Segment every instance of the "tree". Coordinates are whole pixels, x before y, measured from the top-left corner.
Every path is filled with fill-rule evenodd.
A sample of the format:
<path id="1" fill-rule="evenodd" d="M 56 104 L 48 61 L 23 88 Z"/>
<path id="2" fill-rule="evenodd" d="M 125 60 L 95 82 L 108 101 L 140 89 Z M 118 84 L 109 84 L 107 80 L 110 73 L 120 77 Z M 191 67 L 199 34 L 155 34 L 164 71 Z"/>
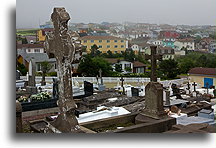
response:
<path id="1" fill-rule="evenodd" d="M 112 68 L 111 66 L 107 61 L 100 57 L 91 57 L 90 55 L 86 55 L 81 61 L 78 68 L 78 72 L 83 74 L 84 76 L 88 76 L 93 77 L 97 76 L 99 72 L 99 69 L 103 70 L 102 71 L 102 75 L 105 76 L 110 76 L 112 73 Z"/>
<path id="2" fill-rule="evenodd" d="M 52 65 L 47 61 L 43 61 L 45 62 L 41 62 L 40 65 L 41 65 L 42 77 L 41 86 L 46 85 L 45 76 L 48 71 L 54 66 Z"/>
<path id="3" fill-rule="evenodd" d="M 111 51 L 109 49 L 107 52 L 107 57 L 109 58 L 113 58 L 113 55 Z"/>
<path id="4" fill-rule="evenodd" d="M 96 56 L 96 51 L 99 49 L 97 45 L 95 43 L 92 47 L 91 45 L 90 54 L 93 58 L 94 57 Z"/>
<path id="5" fill-rule="evenodd" d="M 131 67 L 126 67 L 125 70 L 127 72 L 132 72 L 132 71 Z"/>
<path id="6" fill-rule="evenodd" d="M 160 62 L 159 67 L 159 71 L 161 71 L 164 78 L 166 78 L 171 79 L 176 78 L 179 73 L 178 62 L 172 59 L 167 59 L 169 60 L 164 60 Z"/>
<path id="7" fill-rule="evenodd" d="M 121 73 L 122 72 L 122 68 L 120 64 L 115 64 L 115 70 L 116 72 L 120 72 Z"/>
<path id="8" fill-rule="evenodd" d="M 23 74 L 23 76 L 27 74 L 28 70 L 25 66 L 25 65 L 18 63 L 17 71 L 18 69 L 20 72 L 22 76 Z"/>

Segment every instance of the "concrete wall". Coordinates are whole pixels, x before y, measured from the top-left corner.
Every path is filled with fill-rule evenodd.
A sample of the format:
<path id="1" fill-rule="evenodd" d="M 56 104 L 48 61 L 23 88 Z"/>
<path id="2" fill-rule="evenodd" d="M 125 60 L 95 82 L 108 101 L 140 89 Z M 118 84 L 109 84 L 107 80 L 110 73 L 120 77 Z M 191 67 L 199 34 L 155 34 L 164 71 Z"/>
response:
<path id="1" fill-rule="evenodd" d="M 216 75 L 215 77 L 211 76 L 196 75 L 189 75 L 189 78 L 190 82 L 195 82 L 202 85 L 200 86 L 203 87 L 204 87 L 204 78 L 213 78 L 213 85 L 216 86 Z"/>

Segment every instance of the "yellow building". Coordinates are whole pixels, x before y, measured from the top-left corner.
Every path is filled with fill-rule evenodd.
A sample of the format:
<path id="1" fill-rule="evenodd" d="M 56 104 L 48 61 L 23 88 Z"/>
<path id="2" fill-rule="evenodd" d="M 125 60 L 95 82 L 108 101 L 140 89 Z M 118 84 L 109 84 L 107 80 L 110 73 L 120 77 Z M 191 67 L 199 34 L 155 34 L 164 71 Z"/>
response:
<path id="1" fill-rule="evenodd" d="M 80 38 L 82 45 L 86 47 L 86 51 L 89 52 L 90 52 L 91 47 L 95 44 L 99 49 L 102 53 L 106 53 L 109 49 L 112 53 L 121 53 L 121 52 L 126 50 L 127 47 L 128 49 L 128 41 L 124 39 L 116 37 L 110 36 L 85 36 Z"/>
<path id="2" fill-rule="evenodd" d="M 200 86 L 202 87 L 207 87 L 207 85 L 210 89 L 211 86 L 216 86 L 216 68 L 207 68 L 195 67 L 197 68 L 192 68 L 188 73 L 190 82 L 195 82 L 202 85 Z"/>
<path id="3" fill-rule="evenodd" d="M 52 32 L 53 30 L 53 28 L 44 28 L 46 29 L 41 29 L 37 31 L 37 35 L 38 41 L 43 41 L 41 42 L 45 41 L 45 37 L 47 32 Z"/>

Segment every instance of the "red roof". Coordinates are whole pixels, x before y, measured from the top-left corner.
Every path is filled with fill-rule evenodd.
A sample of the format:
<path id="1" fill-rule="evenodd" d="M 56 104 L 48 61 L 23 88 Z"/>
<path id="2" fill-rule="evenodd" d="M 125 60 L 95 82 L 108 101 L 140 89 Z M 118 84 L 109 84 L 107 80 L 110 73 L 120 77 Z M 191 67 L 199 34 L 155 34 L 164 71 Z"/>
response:
<path id="1" fill-rule="evenodd" d="M 146 67 L 146 65 L 138 61 L 134 61 L 133 63 L 133 67 Z"/>
<path id="2" fill-rule="evenodd" d="M 42 48 L 45 46 L 42 44 L 17 44 L 17 48 Z"/>
<path id="3" fill-rule="evenodd" d="M 188 73 L 191 74 L 206 75 L 212 75 L 216 76 L 216 68 L 207 68 L 198 67 L 190 69 Z"/>

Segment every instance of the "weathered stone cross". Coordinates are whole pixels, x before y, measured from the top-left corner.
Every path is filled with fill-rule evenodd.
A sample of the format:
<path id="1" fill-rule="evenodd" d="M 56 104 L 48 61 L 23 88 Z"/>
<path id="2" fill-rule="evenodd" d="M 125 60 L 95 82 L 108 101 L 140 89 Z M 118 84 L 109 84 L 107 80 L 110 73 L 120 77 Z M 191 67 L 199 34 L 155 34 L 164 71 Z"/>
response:
<path id="1" fill-rule="evenodd" d="M 101 85 L 103 85 L 102 72 L 101 68 L 100 70 L 99 68 L 99 76 L 101 80 Z"/>
<path id="2" fill-rule="evenodd" d="M 151 55 L 147 55 L 146 53 L 145 58 L 147 60 L 149 60 L 150 58 L 151 62 L 151 75 L 150 80 L 154 82 L 157 82 L 156 70 L 157 64 L 157 60 L 162 60 L 162 55 L 157 54 L 157 49 L 156 51 L 157 47 L 158 46 L 150 46 L 151 50 Z"/>
<path id="3" fill-rule="evenodd" d="M 80 50 L 81 49 L 81 45 L 76 42 L 75 41 L 73 37 L 72 32 L 68 31 L 68 26 L 67 24 L 70 19 L 70 15 L 66 12 L 65 8 L 54 8 L 51 17 L 54 27 L 54 32 L 46 35 L 45 45 L 45 49 L 48 55 L 50 56 L 51 54 L 55 56 L 57 64 L 58 83 L 59 93 L 59 99 L 57 103 L 60 109 L 60 113 L 55 121 L 51 124 L 55 127 L 62 132 L 78 132 L 79 130 L 78 122 L 75 116 L 75 113 L 76 105 L 73 99 L 72 86 L 72 63 L 74 60 L 76 51 Z"/>

